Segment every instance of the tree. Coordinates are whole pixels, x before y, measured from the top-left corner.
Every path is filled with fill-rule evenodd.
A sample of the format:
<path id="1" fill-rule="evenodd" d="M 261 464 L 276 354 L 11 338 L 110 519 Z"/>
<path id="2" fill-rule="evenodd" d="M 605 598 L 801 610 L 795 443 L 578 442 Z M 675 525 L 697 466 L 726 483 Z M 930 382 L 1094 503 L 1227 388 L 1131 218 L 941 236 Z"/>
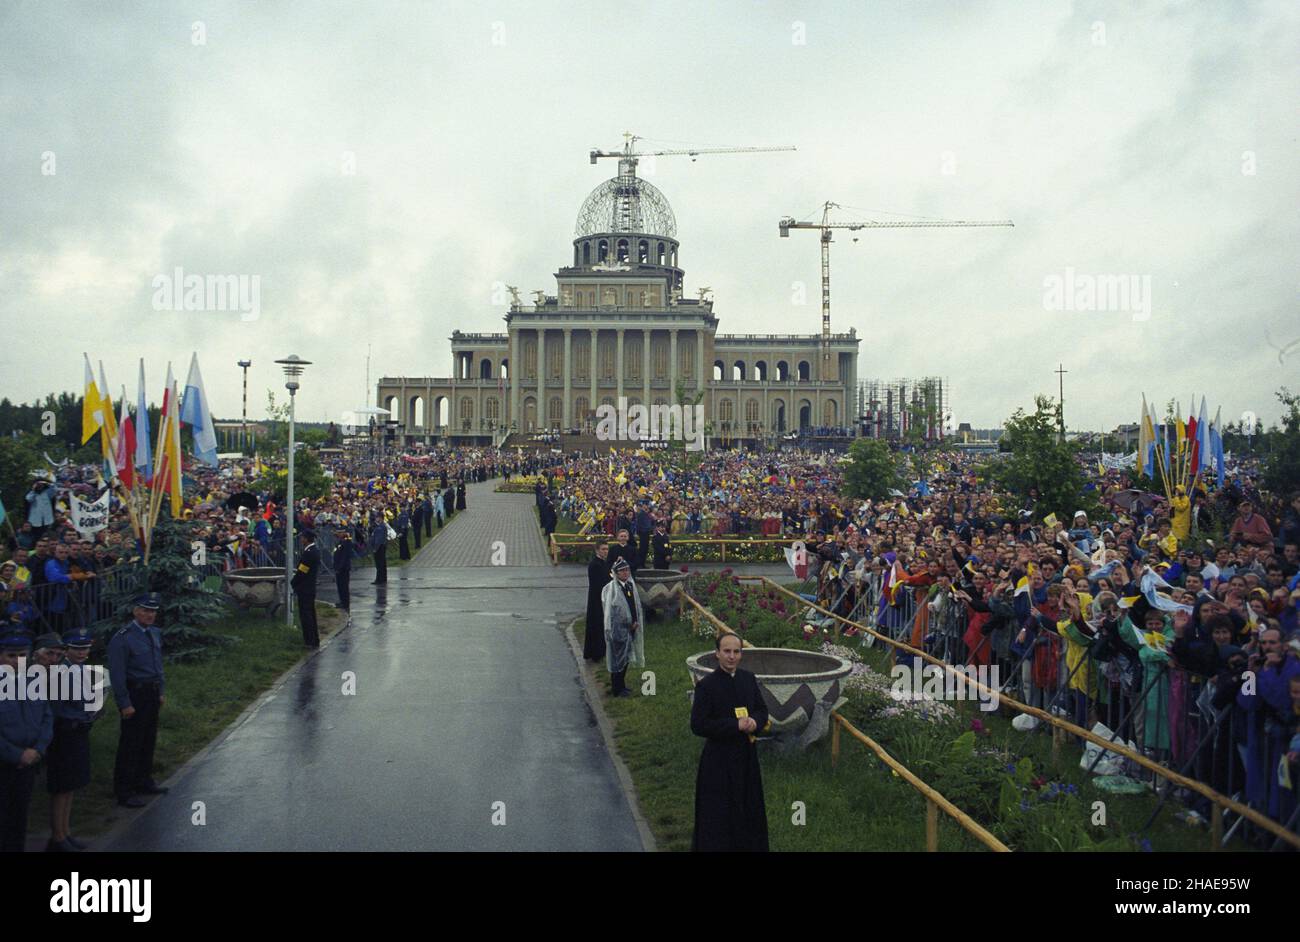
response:
<path id="1" fill-rule="evenodd" d="M 1031 488 L 1036 488 L 1039 495 L 1038 509 L 1040 518 L 1052 512 L 1066 519 L 1075 509 L 1096 510 L 1096 500 L 1093 492 L 1084 490 L 1085 477 L 1077 457 L 1078 445 L 1060 440 L 1058 420 L 1061 412 L 1050 397 L 1039 396 L 1035 398 L 1036 409 L 1032 415 L 1018 409 L 1006 422 L 1002 440 L 1009 454 L 1004 460 L 994 463 L 990 469 L 994 482 L 1003 489 L 1022 498 L 1028 497 Z"/>
<path id="2" fill-rule="evenodd" d="M 877 439 L 859 439 L 853 443 L 849 452 L 850 462 L 846 469 L 845 484 L 848 494 L 856 498 L 885 499 L 891 489 L 901 489 L 901 473 L 898 460 L 885 442 Z"/>
<path id="3" fill-rule="evenodd" d="M 39 450 L 40 436 L 29 433 L 20 436 L 0 438 L 0 494 L 9 520 L 16 530 L 27 517 L 26 495 L 30 489 L 32 481 L 30 473 L 45 466 Z"/>
<path id="4" fill-rule="evenodd" d="M 328 495 L 332 486 L 332 479 L 326 475 L 316 455 L 303 447 L 295 452 L 295 501 L 303 498 L 314 499 Z M 270 468 L 254 482 L 254 487 L 257 491 L 269 493 L 277 503 L 283 502 L 287 495 L 287 468 L 278 470 Z"/>
<path id="5" fill-rule="evenodd" d="M 1270 433 L 1270 450 L 1264 465 L 1264 482 L 1266 487 L 1276 495 L 1286 497 L 1300 491 L 1300 394 L 1292 394 L 1284 387 L 1275 395 L 1287 410 L 1282 419 L 1282 427 L 1275 433 Z"/>

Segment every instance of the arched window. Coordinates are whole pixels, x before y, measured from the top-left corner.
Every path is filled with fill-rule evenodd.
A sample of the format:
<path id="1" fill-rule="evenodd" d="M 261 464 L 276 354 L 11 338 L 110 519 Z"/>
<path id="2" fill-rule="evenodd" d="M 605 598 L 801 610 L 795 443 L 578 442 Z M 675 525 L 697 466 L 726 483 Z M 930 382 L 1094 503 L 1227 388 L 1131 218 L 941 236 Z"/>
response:
<path id="1" fill-rule="evenodd" d="M 450 402 L 448 397 L 440 396 L 434 400 L 433 417 L 435 425 L 440 428 L 444 428 L 450 424 Z"/>
<path id="2" fill-rule="evenodd" d="M 713 374 L 712 379 L 719 382 L 724 380 L 725 368 L 725 364 L 720 360 L 716 360 L 713 365 Z"/>
<path id="3" fill-rule="evenodd" d="M 787 382 L 789 379 L 789 368 L 787 362 L 783 360 L 777 362 L 776 369 L 776 380 L 779 382 Z"/>
<path id="4" fill-rule="evenodd" d="M 492 364 L 491 360 L 486 358 L 480 361 L 480 379 L 492 379 Z"/>
<path id="5" fill-rule="evenodd" d="M 642 357 L 641 338 L 629 336 L 625 339 L 624 350 L 625 361 L 623 367 L 625 378 L 629 380 L 640 381 L 641 377 L 641 363 Z"/>
<path id="6" fill-rule="evenodd" d="M 695 338 L 689 334 L 679 341 L 678 348 L 678 358 L 677 371 L 679 376 L 688 380 L 694 380 L 695 346 Z"/>
<path id="7" fill-rule="evenodd" d="M 590 411 L 589 400 L 584 396 L 578 396 L 575 401 L 575 421 L 580 425 L 585 425 L 589 419 L 588 412 Z"/>
<path id="8" fill-rule="evenodd" d="M 629 244 L 627 239 L 620 239 L 617 243 L 617 261 L 622 262 L 627 261 L 629 256 Z"/>
<path id="9" fill-rule="evenodd" d="M 410 399 L 409 406 L 410 426 L 414 428 L 420 428 L 425 424 L 424 401 L 422 396 L 415 396 Z"/>
<path id="10" fill-rule="evenodd" d="M 827 399 L 823 405 L 823 425 L 829 427 L 835 427 L 838 423 L 838 409 L 836 401 L 832 399 Z"/>
<path id="11" fill-rule="evenodd" d="M 612 381 L 615 377 L 615 363 L 616 355 L 615 344 L 612 338 L 606 337 L 603 343 L 599 344 L 600 368 L 600 379 Z"/>
<path id="12" fill-rule="evenodd" d="M 754 372 L 754 380 L 762 382 L 766 382 L 768 378 L 767 373 L 767 365 L 765 361 L 760 360 L 755 363 Z"/>
<path id="13" fill-rule="evenodd" d="M 509 363 L 508 359 L 501 359 L 499 376 L 507 380 L 510 378 Z"/>
<path id="14" fill-rule="evenodd" d="M 732 380 L 738 382 L 743 382 L 746 377 L 746 366 L 743 360 L 736 360 L 733 365 L 732 370 Z"/>
<path id="15" fill-rule="evenodd" d="M 640 240 L 638 243 L 638 262 L 642 264 L 647 264 L 649 261 L 649 244 L 647 240 Z"/>
<path id="16" fill-rule="evenodd" d="M 584 242 L 582 246 L 582 264 L 587 267 L 590 263 L 590 242 Z"/>
<path id="17" fill-rule="evenodd" d="M 746 402 L 745 413 L 745 419 L 747 426 L 753 425 L 757 425 L 759 421 L 759 413 L 760 411 L 758 399 L 751 398 Z"/>
<path id="18" fill-rule="evenodd" d="M 808 382 L 811 378 L 810 364 L 806 361 L 800 361 L 798 364 L 798 378 L 799 382 Z"/>
<path id="19" fill-rule="evenodd" d="M 562 423 L 563 417 L 563 402 L 561 398 L 557 396 L 550 398 L 548 405 L 548 420 L 547 425 L 551 428 L 559 427 Z"/>
<path id="20" fill-rule="evenodd" d="M 535 379 L 537 375 L 537 344 L 535 338 L 531 337 L 524 340 L 524 361 L 523 378 Z"/>
<path id="21" fill-rule="evenodd" d="M 653 379 L 658 380 L 667 379 L 668 371 L 669 351 L 668 344 L 662 341 L 652 344 Z"/>
<path id="22" fill-rule="evenodd" d="M 665 264 L 666 257 L 665 252 L 665 245 L 662 241 L 657 243 L 657 264 L 661 266 Z"/>
<path id="23" fill-rule="evenodd" d="M 484 418 L 491 422 L 499 422 L 500 418 L 500 404 L 498 398 L 494 396 L 490 396 L 485 400 L 484 407 Z"/>
<path id="24" fill-rule="evenodd" d="M 459 416 L 462 422 L 472 421 L 474 417 L 474 403 L 472 398 L 466 396 L 461 398 L 459 409 Z"/>
<path id="25" fill-rule="evenodd" d="M 389 413 L 386 420 L 402 422 L 401 400 L 396 396 L 388 396 L 383 401 L 383 408 L 387 409 Z"/>
<path id="26" fill-rule="evenodd" d="M 729 423 L 734 420 L 734 404 L 732 399 L 724 397 L 719 400 L 718 409 L 719 421 Z"/>
<path id="27" fill-rule="evenodd" d="M 549 363 L 549 367 L 548 378 L 558 378 L 562 376 L 563 372 L 564 349 L 562 342 L 552 342 L 548 347 L 547 351 Z"/>
<path id="28" fill-rule="evenodd" d="M 603 239 L 598 241 L 598 262 L 604 262 L 608 260 L 609 248 L 607 240 Z"/>

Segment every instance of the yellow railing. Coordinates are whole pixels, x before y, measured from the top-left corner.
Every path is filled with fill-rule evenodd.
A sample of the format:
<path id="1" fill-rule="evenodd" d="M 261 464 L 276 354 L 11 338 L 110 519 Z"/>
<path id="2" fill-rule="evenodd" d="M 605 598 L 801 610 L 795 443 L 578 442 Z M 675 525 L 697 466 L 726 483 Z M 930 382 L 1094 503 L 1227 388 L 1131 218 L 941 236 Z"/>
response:
<path id="1" fill-rule="evenodd" d="M 833 768 L 838 762 L 840 751 L 841 727 L 869 748 L 891 769 L 926 798 L 926 850 L 932 852 L 938 851 L 938 811 L 942 810 L 965 830 L 991 850 L 998 852 L 1011 852 L 1009 848 L 984 828 L 909 770 L 877 743 L 837 713 L 831 713 L 832 729 L 831 756 Z"/>
<path id="2" fill-rule="evenodd" d="M 841 726 L 874 751 L 891 769 L 925 796 L 927 803 L 927 850 L 936 852 L 938 839 L 937 812 L 942 810 L 956 821 L 959 825 L 992 850 L 1006 852 L 1009 848 L 899 762 L 880 746 L 837 713 L 831 713 L 832 731 L 831 756 L 833 768 L 838 762 L 840 750 L 840 730 Z M 692 606 L 721 634 L 737 634 L 719 619 L 705 606 L 688 593 L 684 593 L 685 601 Z M 751 647 L 750 643 L 742 639 L 743 647 Z"/>
<path id="3" fill-rule="evenodd" d="M 721 552 L 721 561 L 726 562 L 726 551 L 729 544 L 755 545 L 774 544 L 790 545 L 791 540 L 787 537 L 712 537 L 708 538 L 673 538 L 671 541 L 673 546 L 694 544 L 718 546 Z M 574 534 L 559 534 L 551 533 L 549 547 L 553 565 L 558 565 L 559 552 L 562 548 L 573 547 L 594 547 L 602 542 L 614 542 L 606 536 L 582 536 Z"/>
<path id="4" fill-rule="evenodd" d="M 999 691 L 992 690 L 949 663 L 860 623 L 854 622 L 805 599 L 766 577 L 760 576 L 740 576 L 740 581 L 762 583 L 793 598 L 800 603 L 836 620 L 837 626 L 841 623 L 852 626 L 891 646 L 896 651 L 902 651 L 940 667 L 950 673 L 960 675 L 966 685 L 996 698 L 995 702 L 1002 703 L 1053 726 L 1053 752 L 1057 751 L 1064 733 L 1069 733 L 1099 745 L 1109 752 L 1122 755 L 1176 785 L 1195 792 L 1212 802 L 1211 829 L 1212 850 L 1222 850 L 1223 810 L 1230 810 L 1295 847 L 1300 849 L 1300 836 L 1258 812 L 1199 782 L 1171 770 L 1118 742 L 1111 741 L 1045 711 L 1022 703 Z"/>

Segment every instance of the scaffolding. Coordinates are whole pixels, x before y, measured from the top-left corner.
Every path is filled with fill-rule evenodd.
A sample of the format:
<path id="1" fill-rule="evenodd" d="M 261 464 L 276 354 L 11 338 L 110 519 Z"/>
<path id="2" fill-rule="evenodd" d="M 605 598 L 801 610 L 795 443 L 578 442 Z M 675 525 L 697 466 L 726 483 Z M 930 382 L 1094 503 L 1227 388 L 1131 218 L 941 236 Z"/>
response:
<path id="1" fill-rule="evenodd" d="M 909 441 L 942 442 L 951 432 L 951 386 L 946 378 L 932 376 L 915 379 L 899 378 L 887 381 L 872 379 L 859 381 L 857 389 L 857 414 L 860 436 L 902 442 Z"/>

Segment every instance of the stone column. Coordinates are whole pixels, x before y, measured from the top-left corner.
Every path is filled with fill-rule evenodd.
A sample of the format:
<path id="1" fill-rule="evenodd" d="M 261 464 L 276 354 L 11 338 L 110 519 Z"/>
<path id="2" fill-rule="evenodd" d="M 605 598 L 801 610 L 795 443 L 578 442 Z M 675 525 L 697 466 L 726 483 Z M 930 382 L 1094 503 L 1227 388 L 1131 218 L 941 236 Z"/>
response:
<path id="1" fill-rule="evenodd" d="M 704 346 L 705 332 L 699 329 L 696 333 L 696 374 L 697 390 L 702 390 L 706 388 L 705 384 L 704 365 Z"/>
<path id="2" fill-rule="evenodd" d="M 676 404 L 676 389 L 678 354 L 678 329 L 671 329 L 670 335 L 669 368 L 668 372 L 669 384 L 669 405 Z"/>
<path id="3" fill-rule="evenodd" d="M 537 423 L 538 428 L 547 429 L 547 419 L 548 415 L 545 391 L 546 373 L 545 344 L 545 326 L 537 328 L 537 414 L 538 418 Z"/>
<path id="4" fill-rule="evenodd" d="M 642 330 L 643 340 L 642 373 L 643 389 L 643 404 L 648 408 L 651 403 L 651 358 L 650 354 L 651 348 L 651 330 L 647 327 Z"/>
<path id="5" fill-rule="evenodd" d="M 562 366 L 564 385 L 564 396 L 562 416 L 564 430 L 572 427 L 571 378 L 573 365 L 572 358 L 572 331 L 571 327 L 565 327 L 563 331 L 564 339 L 564 358 Z"/>
<path id="6" fill-rule="evenodd" d="M 616 328 L 616 358 L 615 369 L 617 388 L 616 408 L 621 405 L 619 401 L 625 396 L 624 383 L 624 329 L 621 325 Z"/>
<path id="7" fill-rule="evenodd" d="M 520 431 L 523 431 L 520 409 L 521 397 L 521 375 L 522 358 L 520 354 L 522 343 L 518 329 L 512 329 L 509 335 L 509 372 L 508 381 L 510 385 L 509 398 L 509 413 L 505 418 L 505 423 L 508 429 L 510 422 L 516 422 Z"/>
<path id="8" fill-rule="evenodd" d="M 589 376 L 590 388 L 589 409 L 593 411 L 598 408 L 598 389 L 597 382 L 599 329 L 592 327 L 589 331 L 590 335 L 589 358 Z"/>

